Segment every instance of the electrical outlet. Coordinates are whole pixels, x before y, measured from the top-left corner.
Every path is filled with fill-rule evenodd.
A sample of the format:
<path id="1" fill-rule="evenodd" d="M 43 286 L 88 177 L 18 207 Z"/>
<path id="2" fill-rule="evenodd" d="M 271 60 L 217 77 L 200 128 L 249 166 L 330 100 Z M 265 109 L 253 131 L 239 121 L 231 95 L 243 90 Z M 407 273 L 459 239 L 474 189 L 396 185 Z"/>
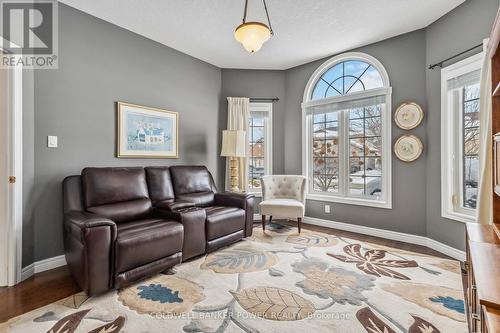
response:
<path id="1" fill-rule="evenodd" d="M 330 213 L 330 205 L 325 205 L 324 208 L 324 212 L 326 213 Z"/>

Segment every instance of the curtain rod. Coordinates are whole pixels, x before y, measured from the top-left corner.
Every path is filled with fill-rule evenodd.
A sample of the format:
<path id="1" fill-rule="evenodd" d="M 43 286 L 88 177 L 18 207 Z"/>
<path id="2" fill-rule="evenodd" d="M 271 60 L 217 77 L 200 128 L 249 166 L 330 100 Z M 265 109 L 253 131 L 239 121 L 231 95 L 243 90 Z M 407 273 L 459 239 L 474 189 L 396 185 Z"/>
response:
<path id="1" fill-rule="evenodd" d="M 431 70 L 437 67 L 438 67 L 442 68 L 444 63 L 448 61 L 458 57 L 471 51 L 480 47 L 483 47 L 483 43 L 482 43 L 470 48 L 455 55 L 441 61 L 437 63 L 430 65 L 429 68 Z"/>
<path id="2" fill-rule="evenodd" d="M 273 97 L 271 98 L 250 98 L 250 102 L 274 102 L 279 101 L 279 98 L 277 97 Z"/>

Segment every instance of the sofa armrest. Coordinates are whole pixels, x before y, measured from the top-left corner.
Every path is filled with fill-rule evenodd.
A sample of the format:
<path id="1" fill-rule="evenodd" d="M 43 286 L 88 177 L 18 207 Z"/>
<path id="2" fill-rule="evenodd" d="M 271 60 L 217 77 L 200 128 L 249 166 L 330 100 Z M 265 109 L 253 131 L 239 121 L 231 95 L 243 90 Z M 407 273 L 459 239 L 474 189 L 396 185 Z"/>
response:
<path id="1" fill-rule="evenodd" d="M 103 226 L 108 226 L 112 228 L 116 228 L 116 224 L 112 220 L 99 216 L 95 214 L 83 211 L 72 211 L 64 215 L 65 223 L 70 224 L 75 227 L 81 229 Z"/>
<path id="2" fill-rule="evenodd" d="M 163 209 L 155 208 L 154 212 L 156 216 L 166 219 L 174 220 L 182 224 L 184 228 L 184 237 L 182 255 L 182 259 L 183 261 L 205 253 L 206 245 L 206 235 L 205 231 L 206 211 L 202 208 L 192 207 L 173 211 Z"/>
<path id="3" fill-rule="evenodd" d="M 246 209 L 246 206 L 249 199 L 253 199 L 255 197 L 253 193 L 224 192 L 215 194 L 215 205 L 220 206 L 224 206 L 237 207 L 242 209 Z"/>
<path id="4" fill-rule="evenodd" d="M 254 202 L 255 194 L 250 193 L 221 192 L 223 193 L 215 193 L 215 205 L 222 206 L 238 207 L 245 210 L 245 224 L 244 237 L 248 237 L 252 235 L 253 229 L 253 224 Z"/>
<path id="5" fill-rule="evenodd" d="M 71 272 L 78 284 L 88 295 L 92 296 L 106 291 L 113 287 L 114 250 L 114 246 L 117 235 L 116 223 L 106 218 L 90 213 L 82 211 L 70 211 L 64 215 L 64 242 L 66 259 Z"/>

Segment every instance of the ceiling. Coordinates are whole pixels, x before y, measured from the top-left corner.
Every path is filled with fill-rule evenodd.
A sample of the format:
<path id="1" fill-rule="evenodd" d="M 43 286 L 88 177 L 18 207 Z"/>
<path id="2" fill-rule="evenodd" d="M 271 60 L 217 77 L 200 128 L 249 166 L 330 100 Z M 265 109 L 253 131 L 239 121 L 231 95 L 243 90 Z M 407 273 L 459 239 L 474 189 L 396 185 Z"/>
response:
<path id="1" fill-rule="evenodd" d="M 248 54 L 233 36 L 235 27 L 241 23 L 243 12 L 244 0 L 59 0 L 63 3 L 202 60 L 222 68 L 285 69 L 325 57 L 330 55 L 425 27 L 466 0 L 273 0 L 266 0 L 275 36 L 265 44 L 258 53 Z M 248 21 L 255 20 L 266 22 L 262 2 L 258 0 L 249 0 L 248 13 Z"/>

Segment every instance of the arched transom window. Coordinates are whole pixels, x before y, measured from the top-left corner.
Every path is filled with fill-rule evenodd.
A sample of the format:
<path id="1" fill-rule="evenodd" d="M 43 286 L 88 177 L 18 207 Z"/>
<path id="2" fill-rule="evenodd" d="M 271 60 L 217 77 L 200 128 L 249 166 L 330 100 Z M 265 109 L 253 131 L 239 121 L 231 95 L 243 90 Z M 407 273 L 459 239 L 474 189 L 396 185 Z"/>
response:
<path id="1" fill-rule="evenodd" d="M 338 63 L 329 69 L 316 81 L 312 94 L 312 100 L 322 99 L 328 97 L 344 95 L 376 88 L 382 88 L 384 85 L 382 78 L 378 70 L 371 64 L 361 60 L 348 60 Z"/>
<path id="2" fill-rule="evenodd" d="M 312 199 L 391 208 L 390 178 L 391 160 L 390 131 L 391 89 L 387 72 L 378 60 L 368 55 L 360 53 L 347 53 L 330 59 L 318 68 L 311 77 L 306 87 L 302 104 L 304 133 L 304 172 L 309 179 L 308 198 Z"/>

